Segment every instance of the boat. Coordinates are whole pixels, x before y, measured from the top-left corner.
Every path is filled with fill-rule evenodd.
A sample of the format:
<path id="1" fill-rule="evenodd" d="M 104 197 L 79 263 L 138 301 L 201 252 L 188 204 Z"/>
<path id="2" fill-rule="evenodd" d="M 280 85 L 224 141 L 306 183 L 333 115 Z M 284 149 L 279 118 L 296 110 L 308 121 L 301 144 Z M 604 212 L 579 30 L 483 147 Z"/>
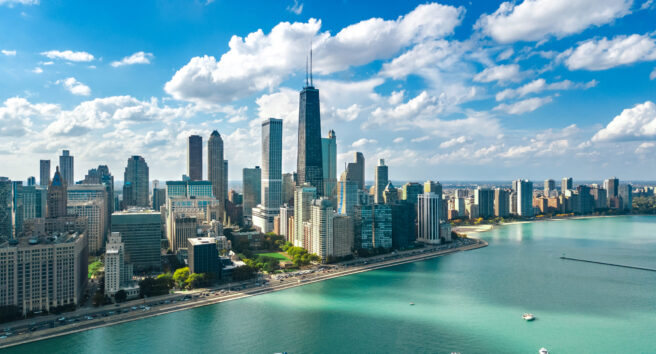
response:
<path id="1" fill-rule="evenodd" d="M 413 306 L 416 304 L 414 302 L 410 302 L 409 305 Z"/>
<path id="2" fill-rule="evenodd" d="M 535 317 L 533 314 L 529 313 L 524 313 L 522 316 L 523 319 L 527 321 L 532 321 L 536 318 Z"/>
<path id="3" fill-rule="evenodd" d="M 539 354 L 549 354 L 548 350 L 547 349 L 543 347 L 543 349 L 542 347 L 539 351 Z"/>

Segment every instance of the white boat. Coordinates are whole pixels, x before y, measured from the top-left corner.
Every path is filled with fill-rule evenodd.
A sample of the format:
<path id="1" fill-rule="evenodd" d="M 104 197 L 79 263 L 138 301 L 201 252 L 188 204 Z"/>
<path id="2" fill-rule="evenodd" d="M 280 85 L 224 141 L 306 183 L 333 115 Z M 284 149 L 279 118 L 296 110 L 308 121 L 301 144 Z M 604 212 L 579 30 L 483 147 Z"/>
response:
<path id="1" fill-rule="evenodd" d="M 536 318 L 535 317 L 533 314 L 529 313 L 524 313 L 522 316 L 523 319 L 527 321 L 532 321 Z"/>
<path id="2" fill-rule="evenodd" d="M 539 351 L 539 354 L 549 354 L 548 350 L 547 349 L 543 347 L 543 349 L 542 347 Z"/>

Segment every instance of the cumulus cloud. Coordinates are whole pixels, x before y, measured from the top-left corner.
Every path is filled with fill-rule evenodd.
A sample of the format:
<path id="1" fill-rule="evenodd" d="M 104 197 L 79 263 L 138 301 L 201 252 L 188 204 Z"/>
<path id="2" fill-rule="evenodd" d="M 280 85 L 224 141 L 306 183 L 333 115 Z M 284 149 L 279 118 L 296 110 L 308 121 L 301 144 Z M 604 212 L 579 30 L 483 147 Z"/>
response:
<path id="1" fill-rule="evenodd" d="M 506 113 L 515 115 L 520 114 L 531 112 L 539 108 L 544 105 L 549 103 L 553 100 L 551 96 L 547 96 L 545 97 L 539 97 L 531 98 L 523 100 L 510 104 L 505 104 L 505 103 L 497 105 L 494 110 L 506 112 Z"/>
<path id="2" fill-rule="evenodd" d="M 125 129 L 130 125 L 136 123 L 158 121 L 170 121 L 174 119 L 191 117 L 199 111 L 199 106 L 186 106 L 175 108 L 160 105 L 157 99 L 153 98 L 149 101 L 142 101 L 130 96 L 111 96 L 83 102 L 78 105 L 74 109 L 60 112 L 54 121 L 47 126 L 46 133 L 52 135 L 78 136 L 84 134 L 93 129 L 103 129 L 115 125 Z"/>
<path id="3" fill-rule="evenodd" d="M 506 89 L 497 93 L 495 97 L 497 101 L 521 97 L 531 94 L 539 93 L 545 91 L 581 89 L 586 89 L 594 87 L 599 83 L 595 80 L 592 80 L 586 83 L 575 83 L 569 80 L 565 80 L 549 84 L 548 85 L 544 79 L 540 78 L 515 89 Z"/>
<path id="4" fill-rule="evenodd" d="M 0 136 L 13 137 L 17 137 L 22 136 L 28 133 L 29 129 L 33 124 L 33 119 L 46 119 L 54 117 L 60 110 L 59 105 L 49 104 L 32 104 L 23 98 L 17 97 L 6 99 L 0 109 Z"/>
<path id="5" fill-rule="evenodd" d="M 1 53 L 6 56 L 15 56 L 17 52 L 15 51 L 17 50 L 8 50 L 2 49 L 4 50 L 0 50 Z"/>
<path id="6" fill-rule="evenodd" d="M 302 13 L 303 9 L 303 3 L 299 3 L 298 0 L 294 0 L 294 2 L 292 5 L 288 6 L 287 5 L 287 10 L 297 15 L 299 15 Z"/>
<path id="7" fill-rule="evenodd" d="M 417 143 L 415 142 L 421 142 L 426 141 L 430 139 L 430 136 L 422 136 L 420 137 L 419 137 L 411 139 L 411 142 Z"/>
<path id="8" fill-rule="evenodd" d="M 631 108 L 625 109 L 617 116 L 604 128 L 598 131 L 592 138 L 593 142 L 619 141 L 642 140 L 652 140 L 656 138 L 656 104 L 650 101 L 647 101 L 641 104 L 638 104 Z"/>
<path id="9" fill-rule="evenodd" d="M 520 41 L 541 41 L 552 36 L 560 38 L 581 32 L 591 26 L 600 26 L 611 22 L 630 13 L 632 0 L 526 0 L 519 4 L 512 2 L 504 2 L 493 14 L 481 16 L 474 27 L 502 44 Z"/>
<path id="10" fill-rule="evenodd" d="M 449 148 L 458 145 L 463 144 L 470 141 L 470 139 L 465 136 L 461 136 L 445 141 L 440 144 L 440 148 Z"/>
<path id="11" fill-rule="evenodd" d="M 354 147 L 361 147 L 368 144 L 373 144 L 377 143 L 377 140 L 373 139 L 362 138 L 353 142 L 352 145 Z"/>
<path id="12" fill-rule="evenodd" d="M 52 50 L 50 51 L 42 52 L 41 55 L 45 56 L 50 59 L 61 59 L 74 62 L 88 62 L 94 60 L 94 56 L 87 52 L 82 51 L 76 52 L 69 50 L 62 51 L 56 50 Z"/>
<path id="13" fill-rule="evenodd" d="M 652 80 L 656 79 L 656 68 L 654 68 L 654 70 L 650 73 L 650 77 L 649 75 L 650 80 Z"/>
<path id="14" fill-rule="evenodd" d="M 74 77 L 70 77 L 65 79 L 56 81 L 55 84 L 61 85 L 74 95 L 79 95 L 86 96 L 90 95 L 91 91 L 90 87 L 78 81 Z"/>
<path id="15" fill-rule="evenodd" d="M 481 72 L 474 76 L 474 81 L 487 83 L 497 81 L 500 83 L 511 82 L 518 82 L 522 80 L 526 73 L 522 73 L 518 64 L 509 64 L 507 65 L 500 65 L 486 68 Z"/>
<path id="16" fill-rule="evenodd" d="M 618 66 L 631 64 L 636 62 L 656 60 L 656 42 L 654 38 L 649 35 L 644 35 L 635 34 L 628 36 L 617 36 L 610 40 L 606 38 L 588 40 L 581 43 L 575 48 L 570 48 L 558 56 L 559 60 L 563 60 L 567 67 L 571 70 L 585 69 L 593 71 L 604 70 Z"/>
<path id="17" fill-rule="evenodd" d="M 436 39 L 451 34 L 464 15 L 464 9 L 432 3 L 419 6 L 409 13 L 394 20 L 370 19 L 345 27 L 333 36 L 328 32 L 319 32 L 322 22 L 312 18 L 306 23 L 279 22 L 267 35 L 261 29 L 244 37 L 233 36 L 228 45 L 230 49 L 217 60 L 214 56 L 195 57 L 178 71 L 165 86 L 165 90 L 176 99 L 208 103 L 228 102 L 268 88 L 273 89 L 293 73 L 303 71 L 309 47 L 312 42 L 314 53 L 313 69 L 317 73 L 328 74 L 344 70 L 350 67 L 366 64 L 374 60 L 390 58 L 405 47 L 431 39 Z"/>
<path id="18" fill-rule="evenodd" d="M 393 142 L 396 143 L 400 143 L 404 141 L 404 138 L 402 137 L 398 137 L 394 139 Z"/>
<path id="19" fill-rule="evenodd" d="M 36 67 L 31 71 L 36 74 L 40 74 L 43 73 L 43 69 L 39 67 Z"/>
<path id="20" fill-rule="evenodd" d="M 141 51 L 133 54 L 129 56 L 125 57 L 119 61 L 113 61 L 111 64 L 112 67 L 118 67 L 127 65 L 142 64 L 150 64 L 150 60 L 154 58 L 153 53 L 146 53 Z"/>
<path id="21" fill-rule="evenodd" d="M 652 142 L 643 142 L 636 148 L 635 153 L 638 154 L 642 154 L 651 153 L 656 145 L 656 143 Z"/>

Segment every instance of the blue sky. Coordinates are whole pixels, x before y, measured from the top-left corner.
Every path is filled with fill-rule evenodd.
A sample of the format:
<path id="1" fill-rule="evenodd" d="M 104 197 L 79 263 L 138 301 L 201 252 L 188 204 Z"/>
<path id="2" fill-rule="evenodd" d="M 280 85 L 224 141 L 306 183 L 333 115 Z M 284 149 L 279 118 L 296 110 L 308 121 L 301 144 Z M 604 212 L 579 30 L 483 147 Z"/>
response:
<path id="1" fill-rule="evenodd" d="M 0 174 L 19 180 L 38 173 L 38 159 L 56 159 L 62 148 L 74 154 L 77 180 L 90 168 L 106 163 L 119 181 L 129 155 L 143 155 L 151 168 L 151 179 L 174 179 L 186 172 L 186 136 L 197 133 L 207 139 L 214 128 L 223 136 L 232 181 L 241 179 L 241 168 L 260 164 L 260 122 L 267 117 L 284 118 L 284 172 L 295 170 L 298 91 L 303 85 L 307 52 L 313 47 L 315 85 L 321 91 L 323 135 L 333 128 L 338 136 L 338 167 L 351 160 L 354 151 L 363 151 L 368 162 L 367 177 L 371 179 L 376 159 L 386 158 L 392 180 L 501 180 L 521 177 L 539 179 L 572 176 L 579 179 L 600 179 L 615 175 L 623 179 L 653 179 L 656 169 L 653 157 L 656 145 L 656 3 L 643 0 L 537 0 L 506 3 L 489 1 L 428 3 L 409 1 L 253 1 L 245 9 L 241 3 L 224 1 L 157 1 L 119 2 L 0 0 L 0 160 L 3 164 Z"/>

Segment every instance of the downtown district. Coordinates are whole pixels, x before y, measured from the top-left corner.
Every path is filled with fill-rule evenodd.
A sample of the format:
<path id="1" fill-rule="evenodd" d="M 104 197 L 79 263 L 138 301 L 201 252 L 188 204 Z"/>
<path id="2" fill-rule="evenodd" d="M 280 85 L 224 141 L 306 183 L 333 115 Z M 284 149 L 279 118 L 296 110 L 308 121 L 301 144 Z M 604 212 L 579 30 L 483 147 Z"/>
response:
<path id="1" fill-rule="evenodd" d="M 203 180 L 203 138 L 193 134 L 188 141 L 188 171 L 180 181 L 154 182 L 151 194 L 148 165 L 141 155 L 129 157 L 124 173 L 122 192 L 114 191 L 114 178 L 105 164 L 90 170 L 82 181 L 74 182 L 74 157 L 64 149 L 52 179 L 50 160 L 40 160 L 40 182 L 30 176 L 26 183 L 0 178 L 0 307 L 13 309 L 21 315 L 74 310 L 85 303 L 89 274 L 89 257 L 102 259 L 104 270 L 99 292 L 112 302 L 120 292 L 122 298 L 134 298 L 144 294 L 133 274 L 150 276 L 175 269 L 171 263 L 189 267 L 190 274 L 212 274 L 212 281 L 230 281 L 234 271 L 245 264 L 231 248 L 237 243 L 253 250 L 278 251 L 278 246 L 266 243 L 267 233 L 282 236 L 287 246 L 303 248 L 322 263 L 402 249 L 452 242 L 451 226 L 454 222 L 498 218 L 530 219 L 540 215 L 586 214 L 602 210 L 626 211 L 632 207 L 632 186 L 611 177 L 602 185 L 573 185 L 572 178 L 563 178 L 559 192 L 554 180 L 546 180 L 543 190 L 536 190 L 530 180 L 512 181 L 512 189 L 486 187 L 444 189 L 440 182 L 408 183 L 397 189 L 390 181 L 384 160 L 377 161 L 373 186 L 365 185 L 365 157 L 358 151 L 337 180 L 335 131 L 330 130 L 326 138 L 321 137 L 319 90 L 309 81 L 300 92 L 297 167 L 296 173 L 282 173 L 282 119 L 269 118 L 262 123 L 262 166 L 243 169 L 242 193 L 228 189 L 228 161 L 224 159 L 223 140 L 217 131 L 212 131 L 207 144 L 207 179 Z M 653 194 L 653 187 L 644 190 Z"/>

